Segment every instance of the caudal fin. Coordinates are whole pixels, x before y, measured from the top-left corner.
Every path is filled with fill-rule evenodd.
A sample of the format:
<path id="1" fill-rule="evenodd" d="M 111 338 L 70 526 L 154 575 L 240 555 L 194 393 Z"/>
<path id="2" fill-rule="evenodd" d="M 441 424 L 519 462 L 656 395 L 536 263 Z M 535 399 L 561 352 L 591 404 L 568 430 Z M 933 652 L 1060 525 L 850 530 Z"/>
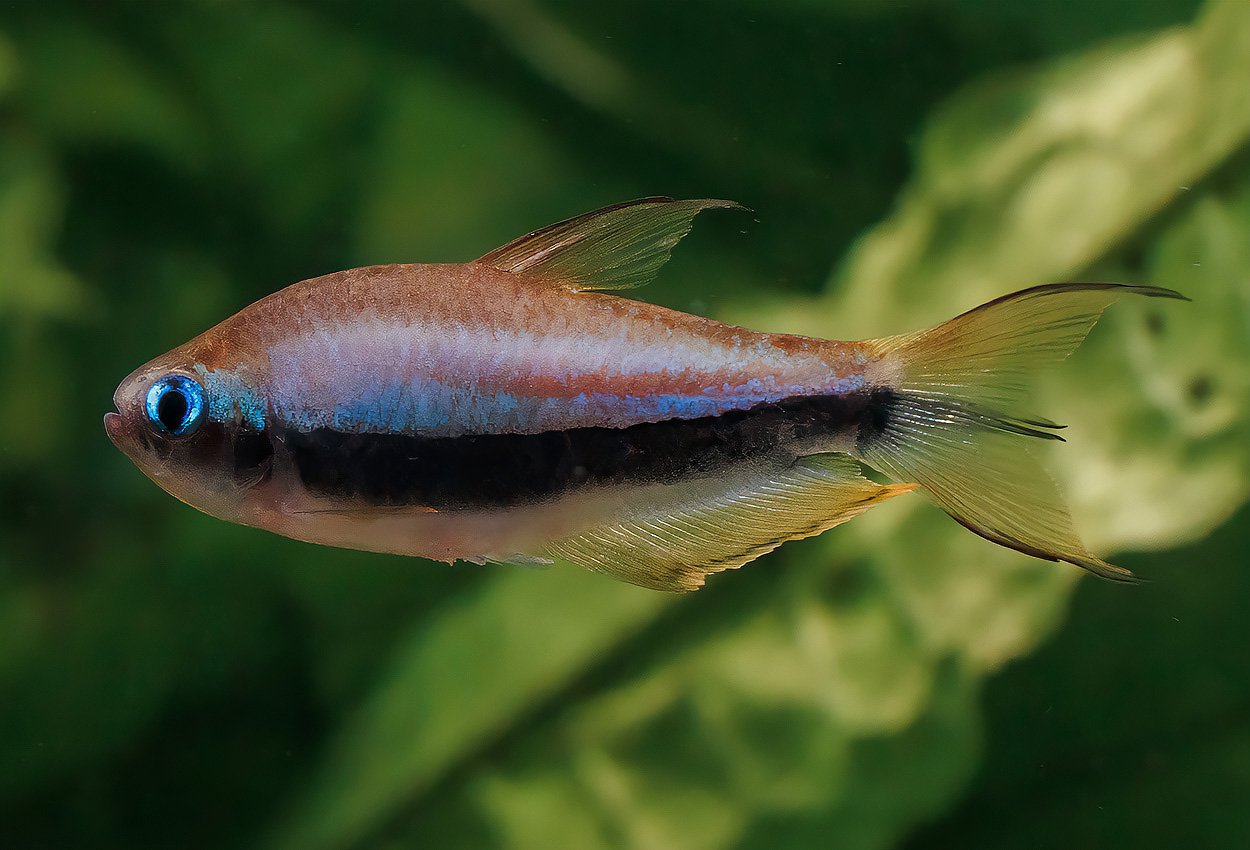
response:
<path id="1" fill-rule="evenodd" d="M 862 435 L 856 449 L 864 462 L 896 480 L 917 482 L 929 498 L 965 527 L 993 542 L 1043 559 L 1070 562 L 1104 578 L 1122 582 L 1137 581 L 1131 572 L 1097 558 L 1082 545 L 1056 484 L 1028 450 L 1033 438 L 1062 439 L 1054 432 L 1062 426 L 1033 413 L 1028 402 L 1032 376 L 1039 368 L 1065 359 L 1083 340 L 1107 306 L 1125 294 L 1184 299 L 1179 293 L 1164 288 L 1097 283 L 1065 283 L 1034 287 L 997 299 L 933 328 L 876 341 L 886 367 L 895 370 L 875 429 Z"/>

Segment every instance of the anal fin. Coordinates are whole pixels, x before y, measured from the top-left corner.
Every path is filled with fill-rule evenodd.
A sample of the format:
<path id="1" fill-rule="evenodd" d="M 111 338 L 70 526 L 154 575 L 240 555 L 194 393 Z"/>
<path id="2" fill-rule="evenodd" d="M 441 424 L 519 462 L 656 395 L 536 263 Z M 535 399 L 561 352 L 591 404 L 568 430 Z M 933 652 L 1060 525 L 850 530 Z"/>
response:
<path id="1" fill-rule="evenodd" d="M 816 535 L 860 514 L 880 502 L 913 489 L 916 484 L 878 484 L 861 476 L 858 463 L 845 454 L 826 454 L 802 458 L 784 467 L 763 465 L 741 470 L 730 476 L 669 485 L 654 484 L 632 493 L 619 516 L 547 545 L 543 555 L 579 565 L 639 586 L 670 591 L 693 591 L 702 586 L 709 574 L 739 567 L 791 540 Z"/>

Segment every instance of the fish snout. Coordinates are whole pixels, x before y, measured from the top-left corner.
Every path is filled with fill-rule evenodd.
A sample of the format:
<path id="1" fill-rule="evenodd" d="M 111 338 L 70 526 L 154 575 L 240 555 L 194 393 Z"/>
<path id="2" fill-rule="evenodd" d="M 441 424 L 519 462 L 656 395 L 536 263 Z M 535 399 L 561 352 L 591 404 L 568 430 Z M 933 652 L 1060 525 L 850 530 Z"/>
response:
<path id="1" fill-rule="evenodd" d="M 117 386 L 112 396 L 113 410 L 105 414 L 103 422 L 105 430 L 111 441 L 125 453 L 132 454 L 127 447 L 142 442 L 144 423 L 144 394 L 151 382 L 153 369 L 150 364 L 131 373 Z"/>
<path id="2" fill-rule="evenodd" d="M 103 423 L 106 433 L 115 446 L 125 453 L 129 444 L 133 442 L 132 430 L 126 418 L 117 412 L 109 412 L 104 415 Z"/>
<path id="3" fill-rule="evenodd" d="M 142 402 L 139 394 L 147 379 L 133 374 L 119 384 L 112 397 L 113 410 L 105 414 L 103 422 L 106 433 L 117 448 L 129 455 L 134 454 L 129 448 L 138 442 L 140 422 L 139 418 L 142 407 Z"/>

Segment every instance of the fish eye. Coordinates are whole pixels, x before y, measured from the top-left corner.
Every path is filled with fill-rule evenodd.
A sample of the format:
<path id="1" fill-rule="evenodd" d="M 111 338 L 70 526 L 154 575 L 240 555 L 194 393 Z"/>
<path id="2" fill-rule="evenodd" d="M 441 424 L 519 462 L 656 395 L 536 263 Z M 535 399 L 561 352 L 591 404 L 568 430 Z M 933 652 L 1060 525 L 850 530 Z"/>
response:
<path id="1" fill-rule="evenodd" d="M 147 392 L 145 407 L 149 423 L 158 431 L 174 437 L 188 436 L 196 431 L 204 419 L 205 409 L 205 400 L 203 387 L 191 378 L 172 373 L 154 382 Z"/>

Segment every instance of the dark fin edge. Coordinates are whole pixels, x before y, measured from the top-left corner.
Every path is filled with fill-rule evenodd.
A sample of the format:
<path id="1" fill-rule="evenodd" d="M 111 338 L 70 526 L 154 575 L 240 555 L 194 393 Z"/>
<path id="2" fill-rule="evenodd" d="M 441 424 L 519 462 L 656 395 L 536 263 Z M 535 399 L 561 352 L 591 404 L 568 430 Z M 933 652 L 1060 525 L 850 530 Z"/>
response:
<path id="1" fill-rule="evenodd" d="M 893 398 L 878 430 L 861 434 L 856 450 L 863 461 L 895 480 L 918 482 L 931 500 L 968 529 L 992 542 L 1045 560 L 1069 562 L 1105 579 L 1127 584 L 1139 581 L 1132 573 L 1095 557 L 1082 545 L 1055 483 L 1015 437 L 1058 438 L 1048 430 L 1059 427 L 1046 418 L 1019 413 L 1014 407 L 1028 403 L 1027 374 L 1065 358 L 1084 339 L 1105 308 L 1123 293 L 1188 301 L 1181 293 L 1159 287 L 1098 283 L 1064 283 L 1039 286 L 1006 295 L 928 330 L 873 341 L 884 360 L 899 372 Z"/>

